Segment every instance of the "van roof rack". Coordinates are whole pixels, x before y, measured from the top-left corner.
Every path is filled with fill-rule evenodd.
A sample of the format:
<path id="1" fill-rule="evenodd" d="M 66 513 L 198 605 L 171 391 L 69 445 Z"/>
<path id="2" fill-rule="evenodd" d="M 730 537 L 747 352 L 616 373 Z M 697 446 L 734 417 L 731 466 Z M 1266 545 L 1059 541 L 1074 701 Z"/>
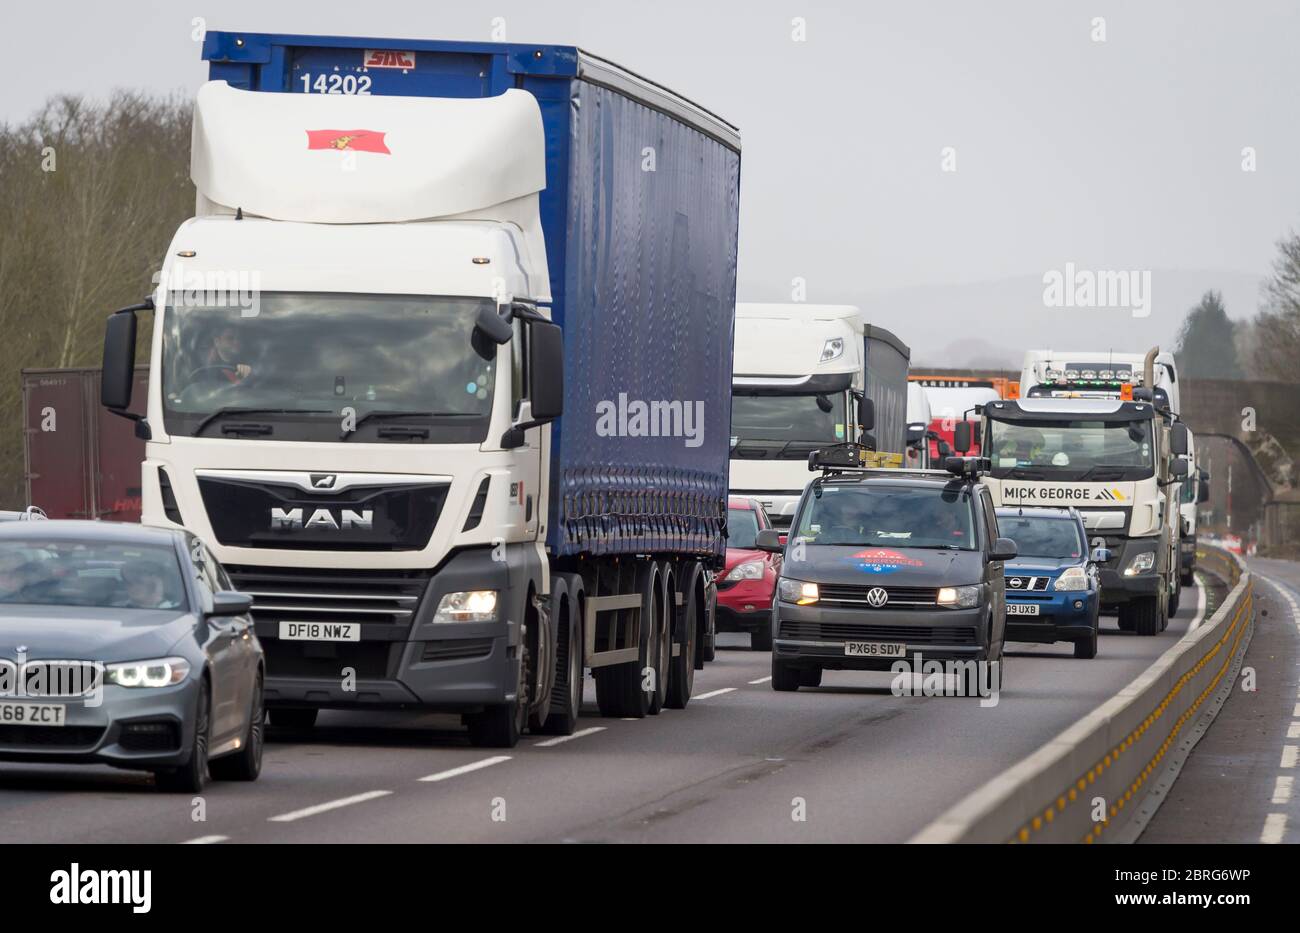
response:
<path id="1" fill-rule="evenodd" d="M 989 458 L 953 456 L 945 458 L 942 469 L 907 468 L 884 465 L 876 461 L 883 456 L 865 445 L 847 442 L 811 451 L 808 460 L 809 470 L 831 476 L 847 473 L 870 473 L 892 477 L 956 477 L 972 481 L 992 468 Z"/>

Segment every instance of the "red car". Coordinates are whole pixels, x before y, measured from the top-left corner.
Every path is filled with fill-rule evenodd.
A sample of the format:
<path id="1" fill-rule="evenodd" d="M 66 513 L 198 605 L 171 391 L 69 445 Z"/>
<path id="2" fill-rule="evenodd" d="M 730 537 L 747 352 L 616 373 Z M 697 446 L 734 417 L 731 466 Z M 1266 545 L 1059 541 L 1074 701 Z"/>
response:
<path id="1" fill-rule="evenodd" d="M 753 651 L 770 651 L 772 647 L 771 621 L 774 592 L 781 565 L 781 556 L 756 549 L 754 545 L 758 531 L 772 527 L 765 511 L 756 500 L 742 497 L 730 497 L 728 505 L 728 544 L 724 573 L 718 578 L 716 622 L 718 632 L 749 632 Z"/>

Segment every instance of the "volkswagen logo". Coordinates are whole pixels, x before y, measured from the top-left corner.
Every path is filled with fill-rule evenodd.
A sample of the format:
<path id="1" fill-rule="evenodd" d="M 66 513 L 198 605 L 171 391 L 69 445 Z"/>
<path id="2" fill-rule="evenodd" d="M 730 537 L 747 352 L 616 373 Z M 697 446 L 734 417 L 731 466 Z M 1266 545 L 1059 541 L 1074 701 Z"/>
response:
<path id="1" fill-rule="evenodd" d="M 868 604 L 873 608 L 882 608 L 888 603 L 888 593 L 883 587 L 873 587 L 867 594 L 866 599 Z"/>

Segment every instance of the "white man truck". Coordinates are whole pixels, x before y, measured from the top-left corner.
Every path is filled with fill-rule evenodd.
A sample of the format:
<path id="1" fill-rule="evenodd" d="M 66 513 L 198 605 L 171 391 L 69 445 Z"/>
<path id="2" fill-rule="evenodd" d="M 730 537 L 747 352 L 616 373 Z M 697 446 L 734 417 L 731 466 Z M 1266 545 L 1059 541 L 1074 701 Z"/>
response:
<path id="1" fill-rule="evenodd" d="M 808 456 L 814 449 L 859 440 L 874 450 L 888 455 L 880 463 L 900 467 L 907 440 L 907 378 L 910 350 L 890 332 L 866 324 L 858 307 L 837 305 L 741 303 L 737 305 L 732 389 L 730 486 L 733 494 L 755 498 L 762 503 L 776 527 L 787 528 L 809 477 Z"/>
<path id="2" fill-rule="evenodd" d="M 1164 629 L 1178 605 L 1178 483 L 1187 473 L 1188 431 L 1169 408 L 1168 396 L 1157 375 L 1158 350 L 1153 350 L 1137 365 L 1115 365 L 1113 353 L 1029 351 L 1021 379 L 1021 398 L 987 402 L 981 411 L 983 447 L 993 466 L 986 480 L 999 506 L 1073 506 L 1079 509 L 1095 543 L 1100 538 L 1113 557 L 1100 567 L 1102 607 L 1117 610 L 1120 628 L 1151 636 Z M 970 430 L 959 424 L 960 445 L 969 440 Z"/>
<path id="3" fill-rule="evenodd" d="M 104 345 L 103 402 L 144 436 L 143 521 L 189 528 L 230 574 L 212 584 L 253 594 L 253 625 L 267 652 L 265 698 L 273 723 L 309 728 L 320 708 L 437 710 L 460 713 L 475 744 L 511 747 L 523 729 L 570 734 L 590 666 L 602 715 L 637 717 L 688 703 L 701 633 L 712 630 L 713 572 L 725 550 L 727 447 L 738 219 L 739 137 L 735 127 L 669 90 L 573 47 L 207 32 L 203 52 L 211 71 L 196 100 L 191 175 L 197 189 L 197 214 L 176 231 L 151 299 L 110 317 Z M 137 312 L 154 313 L 144 417 L 129 410 Z"/>

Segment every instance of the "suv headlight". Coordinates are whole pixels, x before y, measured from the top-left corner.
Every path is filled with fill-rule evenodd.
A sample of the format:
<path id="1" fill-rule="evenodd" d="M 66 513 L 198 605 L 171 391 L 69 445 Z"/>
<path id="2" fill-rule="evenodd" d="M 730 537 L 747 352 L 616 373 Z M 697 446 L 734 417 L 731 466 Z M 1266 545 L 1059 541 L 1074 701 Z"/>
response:
<path id="1" fill-rule="evenodd" d="M 492 590 L 450 592 L 441 597 L 433 621 L 437 623 L 454 622 L 494 622 L 497 618 L 497 592 Z"/>
<path id="2" fill-rule="evenodd" d="M 816 603 L 819 598 L 818 584 L 785 578 L 781 578 L 778 583 L 779 596 L 782 601 L 791 602 L 800 605 L 808 605 Z"/>
<path id="3" fill-rule="evenodd" d="M 174 685 L 183 681 L 190 671 L 190 663 L 182 658 L 171 657 L 159 659 L 109 664 L 105 665 L 105 683 L 128 688 L 156 688 Z"/>
<path id="4" fill-rule="evenodd" d="M 1061 574 L 1054 583 L 1054 591 L 1077 591 L 1086 590 L 1088 585 L 1087 575 L 1082 567 L 1070 567 Z"/>
<path id="5" fill-rule="evenodd" d="M 765 565 L 763 560 L 757 559 L 738 564 L 725 576 L 724 581 L 737 582 L 744 580 L 760 580 L 764 575 Z"/>
<path id="6" fill-rule="evenodd" d="M 1124 571 L 1124 576 L 1131 576 L 1150 571 L 1154 567 L 1155 556 L 1155 552 L 1144 552 L 1133 557 Z"/>
<path id="7" fill-rule="evenodd" d="M 981 588 L 979 584 L 954 587 L 943 587 L 938 590 L 936 601 L 938 605 L 948 608 L 963 609 L 973 608 L 979 605 Z"/>
<path id="8" fill-rule="evenodd" d="M 844 341 L 842 337 L 831 338 L 826 340 L 821 354 L 819 362 L 823 363 L 831 361 L 838 358 L 843 354 L 844 346 Z"/>

